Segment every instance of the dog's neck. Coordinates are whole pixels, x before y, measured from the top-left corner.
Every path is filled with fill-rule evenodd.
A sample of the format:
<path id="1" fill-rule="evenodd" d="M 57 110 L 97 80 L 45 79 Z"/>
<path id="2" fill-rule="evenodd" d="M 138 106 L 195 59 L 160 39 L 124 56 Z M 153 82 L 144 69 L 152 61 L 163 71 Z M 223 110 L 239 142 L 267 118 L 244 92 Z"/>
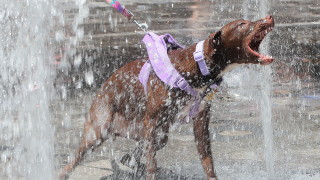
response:
<path id="1" fill-rule="evenodd" d="M 172 51 L 169 54 L 171 61 L 175 67 L 181 74 L 189 82 L 192 87 L 197 88 L 201 88 L 210 85 L 214 83 L 218 84 L 222 81 L 222 77 L 218 77 L 221 72 L 227 65 L 219 55 L 215 53 L 216 48 L 213 42 L 212 38 L 209 38 L 204 41 L 204 45 L 203 52 L 204 50 L 205 61 L 210 73 L 209 75 L 205 76 L 202 75 L 197 63 L 194 59 L 193 52 L 194 54 L 196 47 L 196 43 L 184 49 L 180 49 Z"/>

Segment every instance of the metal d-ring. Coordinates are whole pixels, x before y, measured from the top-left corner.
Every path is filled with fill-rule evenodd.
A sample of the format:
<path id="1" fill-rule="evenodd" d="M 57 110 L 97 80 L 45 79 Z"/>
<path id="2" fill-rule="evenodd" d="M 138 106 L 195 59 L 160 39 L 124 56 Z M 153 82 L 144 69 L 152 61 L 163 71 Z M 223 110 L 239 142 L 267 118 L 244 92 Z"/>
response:
<path id="1" fill-rule="evenodd" d="M 131 11 L 127 10 L 127 12 L 130 14 L 130 18 L 128 18 L 130 21 L 134 23 L 141 29 L 146 33 L 147 33 L 149 27 L 148 26 L 146 23 L 139 23 L 139 22 L 135 20 L 134 15 Z"/>
<path id="2" fill-rule="evenodd" d="M 148 25 L 145 23 L 139 23 L 134 19 L 130 20 L 133 22 L 141 29 L 142 29 L 146 34 L 148 30 Z"/>

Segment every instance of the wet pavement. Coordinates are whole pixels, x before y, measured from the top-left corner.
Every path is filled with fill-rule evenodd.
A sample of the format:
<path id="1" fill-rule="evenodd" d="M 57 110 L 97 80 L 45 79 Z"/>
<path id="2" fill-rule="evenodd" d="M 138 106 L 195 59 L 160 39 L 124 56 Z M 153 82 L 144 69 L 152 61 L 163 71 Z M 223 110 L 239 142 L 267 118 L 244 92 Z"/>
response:
<path id="1" fill-rule="evenodd" d="M 217 94 L 212 104 L 212 116 L 210 124 L 213 156 L 217 173 L 220 179 L 267 179 L 271 177 L 275 179 L 320 179 L 320 85 L 319 81 L 320 51 L 320 0 L 273 0 L 271 4 L 270 13 L 275 17 L 276 27 L 270 38 L 270 53 L 278 60 L 272 64 L 272 84 L 271 97 L 273 142 L 274 176 L 270 176 L 266 171 L 266 167 L 265 150 L 261 113 L 262 109 L 257 101 L 259 97 L 259 88 L 251 83 L 251 77 L 244 78 L 241 71 L 250 71 L 254 75 L 260 71 L 252 66 L 233 71 L 226 77 L 223 90 Z M 55 125 L 55 146 L 56 168 L 59 169 L 71 159 L 79 142 L 84 120 L 95 92 L 105 78 L 113 71 L 127 62 L 145 56 L 145 50 L 140 41 L 144 34 L 104 2 L 96 2 L 90 1 L 86 5 L 89 9 L 89 15 L 81 26 L 84 31 L 84 37 L 77 47 L 77 54 L 71 57 L 66 55 L 67 50 L 62 47 L 59 51 L 63 56 L 57 61 L 71 63 L 67 76 L 63 71 L 58 75 L 56 85 L 57 89 L 63 89 L 59 93 L 62 97 L 53 101 L 51 107 Z M 203 1 L 193 0 L 155 1 L 126 1 L 121 1 L 126 7 L 134 12 L 138 20 L 146 20 L 151 29 L 159 33 L 170 33 L 182 44 L 187 45 L 200 40 L 229 21 L 240 18 L 257 19 L 257 7 L 254 1 Z M 192 128 L 191 124 L 173 126 L 171 129 L 169 141 L 166 147 L 157 153 L 160 179 L 204 179 L 204 175 L 195 146 Z M 118 137 L 115 141 L 108 140 L 100 147 L 87 155 L 84 160 L 71 175 L 70 179 L 75 180 L 132 179 L 132 169 L 119 164 L 122 175 L 117 174 L 111 162 L 113 160 L 120 161 L 122 156 L 134 149 L 135 142 Z M 76 11 L 74 7 L 65 5 L 66 19 L 71 18 Z M 74 65 L 77 58 L 81 63 Z M 66 30 L 71 28 L 67 22 Z"/>
<path id="2" fill-rule="evenodd" d="M 212 140 L 212 149 L 214 156 L 217 173 L 221 179 L 266 179 L 264 153 L 264 148 L 262 124 L 258 105 L 252 100 L 247 100 L 239 99 L 222 94 L 216 96 L 217 100 L 213 103 L 211 124 L 210 129 Z M 320 171 L 320 145 L 319 141 L 320 129 L 320 102 L 316 99 L 300 97 L 293 97 L 289 94 L 278 97 L 272 96 L 272 115 L 274 139 L 274 151 L 276 179 L 318 179 Z M 203 179 L 203 173 L 195 147 L 192 126 L 188 124 L 174 127 L 171 131 L 168 144 L 165 148 L 157 153 L 158 163 L 160 167 L 171 170 L 177 174 L 192 179 Z M 130 140 L 118 138 L 113 143 L 110 139 L 99 148 L 86 157 L 84 162 L 78 167 L 72 175 L 70 179 L 98 179 L 113 174 L 110 160 L 116 159 L 118 161 L 125 154 L 133 150 L 135 143 Z M 75 149 L 78 143 L 80 134 L 86 111 L 78 112 L 80 103 L 84 108 L 89 105 L 90 98 L 85 99 L 79 98 L 77 100 L 65 102 L 55 102 L 53 106 L 58 107 L 62 106 L 66 109 L 60 111 L 67 112 L 62 119 L 70 125 L 57 123 L 56 135 L 59 149 L 56 149 L 56 153 L 60 156 L 60 165 L 65 164 L 67 159 L 67 155 Z M 222 101 L 217 99 L 222 97 Z M 71 118 L 66 121 L 66 117 Z"/>

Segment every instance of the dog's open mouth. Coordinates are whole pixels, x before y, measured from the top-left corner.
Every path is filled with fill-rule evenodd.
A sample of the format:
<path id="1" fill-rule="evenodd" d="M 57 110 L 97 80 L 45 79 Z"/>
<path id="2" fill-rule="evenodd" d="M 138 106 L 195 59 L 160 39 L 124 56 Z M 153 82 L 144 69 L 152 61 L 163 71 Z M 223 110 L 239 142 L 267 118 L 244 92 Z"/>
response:
<path id="1" fill-rule="evenodd" d="M 273 62 L 274 59 L 270 56 L 268 55 L 264 55 L 259 53 L 259 47 L 261 43 L 268 33 L 273 30 L 274 25 L 273 20 L 272 21 L 265 23 L 262 24 L 260 29 L 254 33 L 250 42 L 248 43 L 247 50 L 252 54 L 258 58 L 257 63 L 261 64 L 262 65 L 267 65 Z"/>

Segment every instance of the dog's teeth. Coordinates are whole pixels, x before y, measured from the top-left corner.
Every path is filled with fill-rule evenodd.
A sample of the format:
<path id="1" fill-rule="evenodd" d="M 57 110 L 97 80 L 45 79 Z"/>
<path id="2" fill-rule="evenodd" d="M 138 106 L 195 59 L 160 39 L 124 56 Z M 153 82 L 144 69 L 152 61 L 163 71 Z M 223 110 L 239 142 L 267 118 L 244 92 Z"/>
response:
<path id="1" fill-rule="evenodd" d="M 265 56 L 269 59 L 273 59 L 273 57 L 269 55 Z"/>

